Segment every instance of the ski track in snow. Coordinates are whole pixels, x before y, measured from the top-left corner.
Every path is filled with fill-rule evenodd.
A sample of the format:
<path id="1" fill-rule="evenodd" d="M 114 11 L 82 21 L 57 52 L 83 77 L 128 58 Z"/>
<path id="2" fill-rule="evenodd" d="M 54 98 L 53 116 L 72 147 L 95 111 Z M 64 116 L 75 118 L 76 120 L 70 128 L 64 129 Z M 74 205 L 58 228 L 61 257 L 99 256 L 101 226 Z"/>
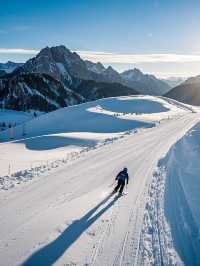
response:
<path id="1" fill-rule="evenodd" d="M 181 266 L 185 265 L 200 266 L 200 257 L 199 252 L 200 248 L 199 197 L 199 190 L 200 186 L 199 171 L 199 140 L 200 124 L 198 123 L 179 141 L 172 147 L 167 154 L 158 164 L 158 168 L 153 177 L 153 180 L 149 189 L 144 217 L 143 226 L 140 242 L 140 261 L 139 265 L 176 265 Z"/>
<path id="2" fill-rule="evenodd" d="M 153 128 L 129 135 L 108 145 L 103 145 L 96 149 L 89 150 L 81 156 L 58 168 L 29 184 L 17 186 L 0 194 L 1 205 L 0 210 L 1 229 L 0 234 L 0 256 L 2 265 L 21 265 L 25 266 L 34 265 L 42 266 L 59 265 L 113 265 L 117 266 L 128 265 L 152 265 L 147 261 L 143 260 L 143 249 L 144 225 L 143 220 L 150 193 L 154 193 L 152 197 L 159 197 L 156 190 L 150 191 L 156 177 L 154 171 L 159 160 L 166 155 L 172 145 L 178 140 L 193 126 L 199 121 L 199 114 L 185 113 L 184 115 L 160 124 Z M 125 165 L 129 168 L 130 182 L 128 189 L 129 194 L 117 199 L 116 195 L 108 196 L 112 189 L 110 185 L 118 171 Z M 157 234 L 159 244 L 158 259 L 155 265 L 165 265 L 164 260 L 161 255 L 163 246 Z M 177 261 L 176 255 L 172 254 L 173 259 Z"/>

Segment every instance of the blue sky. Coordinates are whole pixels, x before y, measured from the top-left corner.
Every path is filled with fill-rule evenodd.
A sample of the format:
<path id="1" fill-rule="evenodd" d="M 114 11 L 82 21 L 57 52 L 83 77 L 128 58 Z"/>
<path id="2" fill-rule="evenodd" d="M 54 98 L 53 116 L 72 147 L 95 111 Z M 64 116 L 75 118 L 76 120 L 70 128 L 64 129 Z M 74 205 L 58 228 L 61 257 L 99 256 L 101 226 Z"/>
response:
<path id="1" fill-rule="evenodd" d="M 38 50 L 48 45 L 49 46 L 63 44 L 72 50 L 111 53 L 114 59 L 118 55 L 118 60 L 112 60 L 111 56 L 107 57 L 102 54 L 100 58 L 106 65 L 111 64 L 120 71 L 126 68 L 137 67 L 141 68 L 143 71 L 152 73 L 162 76 L 176 75 L 180 76 L 200 74 L 200 36 L 199 32 L 200 20 L 200 1 L 172 0 L 161 1 L 147 0 L 45 0 L 18 0 L 6 1 L 0 0 L 0 61 L 4 63 L 7 59 L 18 61 L 23 61 L 33 56 L 34 52 L 15 50 L 9 49 L 29 49 Z M 142 60 L 129 60 L 130 55 L 143 55 Z M 162 55 L 160 60 L 155 61 L 155 54 Z M 144 58 L 144 54 L 148 56 L 147 63 Z M 169 60 L 169 54 L 175 56 Z M 154 59 L 149 61 L 153 54 Z M 182 57 L 176 55 L 183 55 Z M 187 60 L 184 59 L 186 55 Z"/>

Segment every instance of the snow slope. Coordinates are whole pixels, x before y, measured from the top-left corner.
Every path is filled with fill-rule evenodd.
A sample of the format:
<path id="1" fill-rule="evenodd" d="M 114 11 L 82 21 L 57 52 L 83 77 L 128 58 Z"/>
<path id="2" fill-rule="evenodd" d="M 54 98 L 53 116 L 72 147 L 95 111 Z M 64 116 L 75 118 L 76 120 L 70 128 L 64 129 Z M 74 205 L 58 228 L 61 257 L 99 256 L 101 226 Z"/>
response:
<path id="1" fill-rule="evenodd" d="M 5 142 L 0 150 L 0 157 L 1 161 L 0 176 L 9 175 L 16 173 L 17 179 L 23 179 L 22 175 L 27 175 L 27 172 L 23 173 L 19 171 L 28 169 L 28 173 L 31 180 L 34 170 L 42 172 L 48 167 L 56 161 L 57 164 L 63 163 L 63 160 L 67 161 L 77 155 L 73 154 L 88 148 L 90 148 L 110 142 L 117 138 L 122 137 L 128 133 L 144 128 L 148 128 L 153 126 L 159 122 L 169 118 L 181 115 L 191 110 L 185 105 L 180 106 L 174 101 L 150 96 L 127 96 L 129 97 L 109 98 L 95 101 L 79 105 L 61 109 L 55 111 L 44 115 L 15 128 L 14 131 L 14 139 L 16 140 L 11 143 L 5 143 L 9 138 L 9 131 L 2 132 L 0 135 L 0 141 Z M 14 176 L 11 184 L 7 183 L 6 188 L 13 184 L 16 178 Z M 22 152 L 23 156 L 19 156 Z"/>
<path id="2" fill-rule="evenodd" d="M 175 101 L 170 103 L 165 98 L 147 97 L 127 97 L 107 99 L 56 111 L 38 118 L 27 123 L 27 139 L 21 139 L 20 126 L 16 131 L 15 135 L 18 140 L 10 143 L 1 143 L 1 158 L 13 159 L 16 164 L 17 154 L 23 155 L 19 160 L 25 167 L 25 158 L 32 163 L 39 158 L 44 161 L 51 157 L 56 165 L 49 164 L 40 169 L 40 175 L 28 182 L 19 182 L 22 177 L 28 180 L 28 171 L 13 183 L 14 187 L 0 193 L 0 218 L 1 222 L 0 233 L 0 256 L 2 265 L 126 265 L 140 265 L 140 240 L 144 210 L 148 194 L 148 187 L 152 180 L 153 173 L 159 159 L 165 155 L 173 144 L 178 140 L 194 125 L 199 121 L 199 114 L 192 112 L 190 108 L 184 105 L 179 106 Z M 125 166 L 129 168 L 130 182 L 127 195 L 119 199 L 114 196 L 109 196 L 109 192 L 113 190 L 113 180 L 119 170 Z M 70 160 L 64 160 L 62 164 L 57 163 L 56 158 L 65 158 L 67 153 L 75 156 Z M 5 132 L 1 137 L 6 141 L 7 137 Z M 13 177 L 9 176 L 5 179 L 9 182 Z M 73 144 L 70 143 L 69 137 L 73 138 Z M 51 146 L 61 142 L 60 146 Z M 124 105 L 127 100 L 127 111 Z M 134 103 L 139 106 L 135 110 Z M 128 102 L 133 100 L 133 106 Z M 2 177 L 0 184 L 5 181 Z M 4 166 L 6 161 L 0 162 Z M 112 140 L 106 143 L 106 139 Z M 144 129 L 138 131 L 139 127 Z M 22 184 L 17 186 L 17 182 Z M 61 135 L 64 139 L 60 140 Z"/>
<path id="3" fill-rule="evenodd" d="M 151 263 L 155 265 L 200 265 L 200 211 L 199 207 L 200 203 L 199 193 L 200 189 L 200 179 L 199 174 L 200 168 L 199 164 L 200 150 L 200 122 L 195 126 L 177 143 L 171 148 L 166 157 L 159 162 L 157 172 L 154 176 L 154 181 L 149 191 L 149 199 L 146 205 L 146 209 L 143 226 L 143 233 L 141 239 L 141 265 Z"/>
<path id="4" fill-rule="evenodd" d="M 135 113 L 128 114 L 137 110 L 139 101 L 142 105 L 144 100 L 133 97 L 129 99 L 123 98 L 106 99 L 61 109 L 41 116 L 15 128 L 14 129 L 14 140 L 10 143 L 6 143 L 9 139 L 9 130 L 0 133 L 0 140 L 5 144 L 1 144 L 0 155 L 1 162 L 0 175 L 9 175 L 18 171 L 27 169 L 36 168 L 46 165 L 60 159 L 66 159 L 66 157 L 74 152 L 79 152 L 84 149 L 93 147 L 99 143 L 111 140 L 125 134 L 128 131 L 146 127 L 150 127 L 154 125 L 152 122 L 141 121 L 134 119 Z M 140 111 L 145 111 L 148 107 L 151 112 L 154 108 L 158 113 L 159 109 L 162 111 L 167 109 L 157 102 L 147 101 L 145 107 L 140 107 Z M 110 105 L 115 112 L 108 111 L 103 109 Z M 132 106 L 130 105 L 131 99 L 133 103 Z M 124 114 L 118 112 L 123 110 Z M 124 107 L 127 102 L 127 108 Z M 129 117 L 125 117 L 126 113 Z M 23 156 L 19 156 L 22 152 Z M 26 136 L 23 135 L 25 131 Z"/>
<path id="5" fill-rule="evenodd" d="M 4 110 L 0 109 L 0 123 L 1 123 L 5 122 L 7 125 L 10 124 L 20 124 L 28 121 L 32 119 L 33 117 L 34 116 L 30 113 L 22 112 L 21 111 L 7 110 L 6 109 Z"/>

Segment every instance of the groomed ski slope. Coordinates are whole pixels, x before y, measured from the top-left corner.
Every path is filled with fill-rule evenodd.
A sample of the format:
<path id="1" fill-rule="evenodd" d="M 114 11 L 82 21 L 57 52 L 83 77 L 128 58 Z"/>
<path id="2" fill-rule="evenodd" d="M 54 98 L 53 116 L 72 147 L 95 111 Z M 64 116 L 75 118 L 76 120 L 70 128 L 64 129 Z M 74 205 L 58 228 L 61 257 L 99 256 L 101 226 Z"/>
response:
<path id="1" fill-rule="evenodd" d="M 158 168 L 153 177 L 153 180 L 149 188 L 142 230 L 140 245 L 140 265 L 146 265 L 150 264 L 157 265 L 190 265 L 195 266 L 200 265 L 200 203 L 199 190 L 200 192 L 200 166 L 199 162 L 200 154 L 200 123 L 198 123 L 180 140 L 172 147 L 164 158 L 159 161 Z"/>
<path id="2" fill-rule="evenodd" d="M 5 190 L 0 191 L 0 219 L 1 223 L 0 232 L 0 251 L 1 265 L 140 265 L 142 249 L 141 242 L 143 223 L 143 218 L 145 206 L 148 201 L 148 189 L 153 179 L 155 169 L 159 160 L 166 155 L 172 145 L 178 141 L 185 133 L 199 121 L 199 114 L 192 112 L 192 108 L 175 102 L 171 103 L 162 98 L 149 97 L 146 104 L 155 101 L 161 105 L 158 111 L 151 106 L 145 114 L 138 110 L 132 111 L 121 110 L 120 102 L 128 99 L 134 106 L 134 100 L 140 101 L 145 106 L 144 97 L 115 98 L 110 102 L 117 101 L 115 107 L 103 106 L 102 102 L 89 103 L 94 106 L 83 105 L 75 108 L 83 108 L 87 114 L 98 114 L 93 120 L 106 113 L 106 119 L 111 119 L 103 126 L 104 121 L 100 120 L 101 127 L 97 126 L 94 122 L 82 121 L 77 126 L 77 130 L 69 128 L 71 124 L 67 123 L 67 131 L 63 121 L 61 129 L 58 123 L 53 124 L 49 122 L 51 115 L 55 117 L 57 113 L 48 114 L 39 118 L 29 123 L 33 123 L 28 137 L 29 141 L 39 135 L 44 137 L 49 134 L 73 134 L 81 136 L 86 132 L 98 143 L 104 139 L 104 144 L 108 134 L 116 138 L 104 145 L 98 145 L 93 149 L 88 149 L 75 158 L 64 163 L 53 169 L 48 169 L 45 173 L 33 178 L 28 182 L 19 182 Z M 109 196 L 113 188 L 113 180 L 119 170 L 125 166 L 129 167 L 130 183 L 128 187 L 128 194 L 118 199 L 115 195 Z M 1 150 L 5 148 L 8 153 L 21 151 L 20 156 L 26 156 L 31 149 L 27 145 L 25 150 L 26 140 L 11 143 L 2 143 Z M 69 151 L 70 145 L 62 147 L 51 148 L 51 152 L 60 156 Z M 46 148 L 39 149 L 37 144 L 31 144 L 37 158 L 44 150 L 44 157 Z M 122 119 L 128 121 L 132 127 L 122 127 L 123 123 Z M 118 119 L 115 130 L 111 127 L 113 119 Z M 15 137 L 20 139 L 20 128 Z M 76 142 L 75 148 L 82 149 Z M 76 122 L 72 114 L 72 121 Z M 2 136 L 6 142 L 6 135 Z M 32 154 L 31 160 L 35 160 Z M 122 123 L 120 128 L 118 123 Z M 139 123 L 143 123 L 142 128 Z M 125 134 L 128 130 L 130 134 Z M 81 118 L 85 119 L 86 115 Z"/>

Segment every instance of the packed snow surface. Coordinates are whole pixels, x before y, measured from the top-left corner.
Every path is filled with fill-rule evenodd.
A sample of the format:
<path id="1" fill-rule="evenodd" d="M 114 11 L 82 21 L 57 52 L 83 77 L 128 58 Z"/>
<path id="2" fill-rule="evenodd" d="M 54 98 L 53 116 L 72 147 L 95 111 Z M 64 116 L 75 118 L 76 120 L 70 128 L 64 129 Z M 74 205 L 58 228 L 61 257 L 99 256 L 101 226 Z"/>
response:
<path id="1" fill-rule="evenodd" d="M 138 265 L 142 264 L 147 265 L 154 260 L 151 256 L 151 248 L 152 242 L 148 242 L 149 236 L 144 223 L 144 215 L 148 201 L 153 194 L 149 194 L 149 189 L 161 174 L 154 175 L 156 166 L 161 158 L 165 156 L 174 143 L 183 137 L 187 131 L 199 121 L 198 109 L 170 100 L 161 97 L 139 96 L 131 96 L 105 99 L 62 109 L 41 116 L 26 123 L 26 135 L 22 137 L 22 126 L 15 127 L 14 140 L 10 141 L 8 132 L 1 132 L 0 155 L 0 199 L 1 203 L 0 210 L 0 256 L 2 265 Z M 115 176 L 124 166 L 128 167 L 130 181 L 127 189 L 128 194 L 120 198 L 109 194 L 113 189 Z M 178 255 L 178 251 L 172 246 L 172 262 L 185 261 Z M 163 265 L 160 259 L 156 265 Z M 149 244 L 147 250 L 145 244 Z"/>
<path id="2" fill-rule="evenodd" d="M 146 204 L 146 209 L 144 217 L 143 229 L 141 239 L 141 249 L 140 264 L 145 265 L 149 264 L 156 265 L 190 265 L 195 266 L 200 265 L 200 203 L 199 190 L 200 192 L 200 166 L 199 162 L 200 154 L 200 123 L 198 123 L 179 141 L 171 148 L 166 157 L 159 161 L 157 172 L 154 174 L 153 181 L 149 190 L 149 197 Z"/>

